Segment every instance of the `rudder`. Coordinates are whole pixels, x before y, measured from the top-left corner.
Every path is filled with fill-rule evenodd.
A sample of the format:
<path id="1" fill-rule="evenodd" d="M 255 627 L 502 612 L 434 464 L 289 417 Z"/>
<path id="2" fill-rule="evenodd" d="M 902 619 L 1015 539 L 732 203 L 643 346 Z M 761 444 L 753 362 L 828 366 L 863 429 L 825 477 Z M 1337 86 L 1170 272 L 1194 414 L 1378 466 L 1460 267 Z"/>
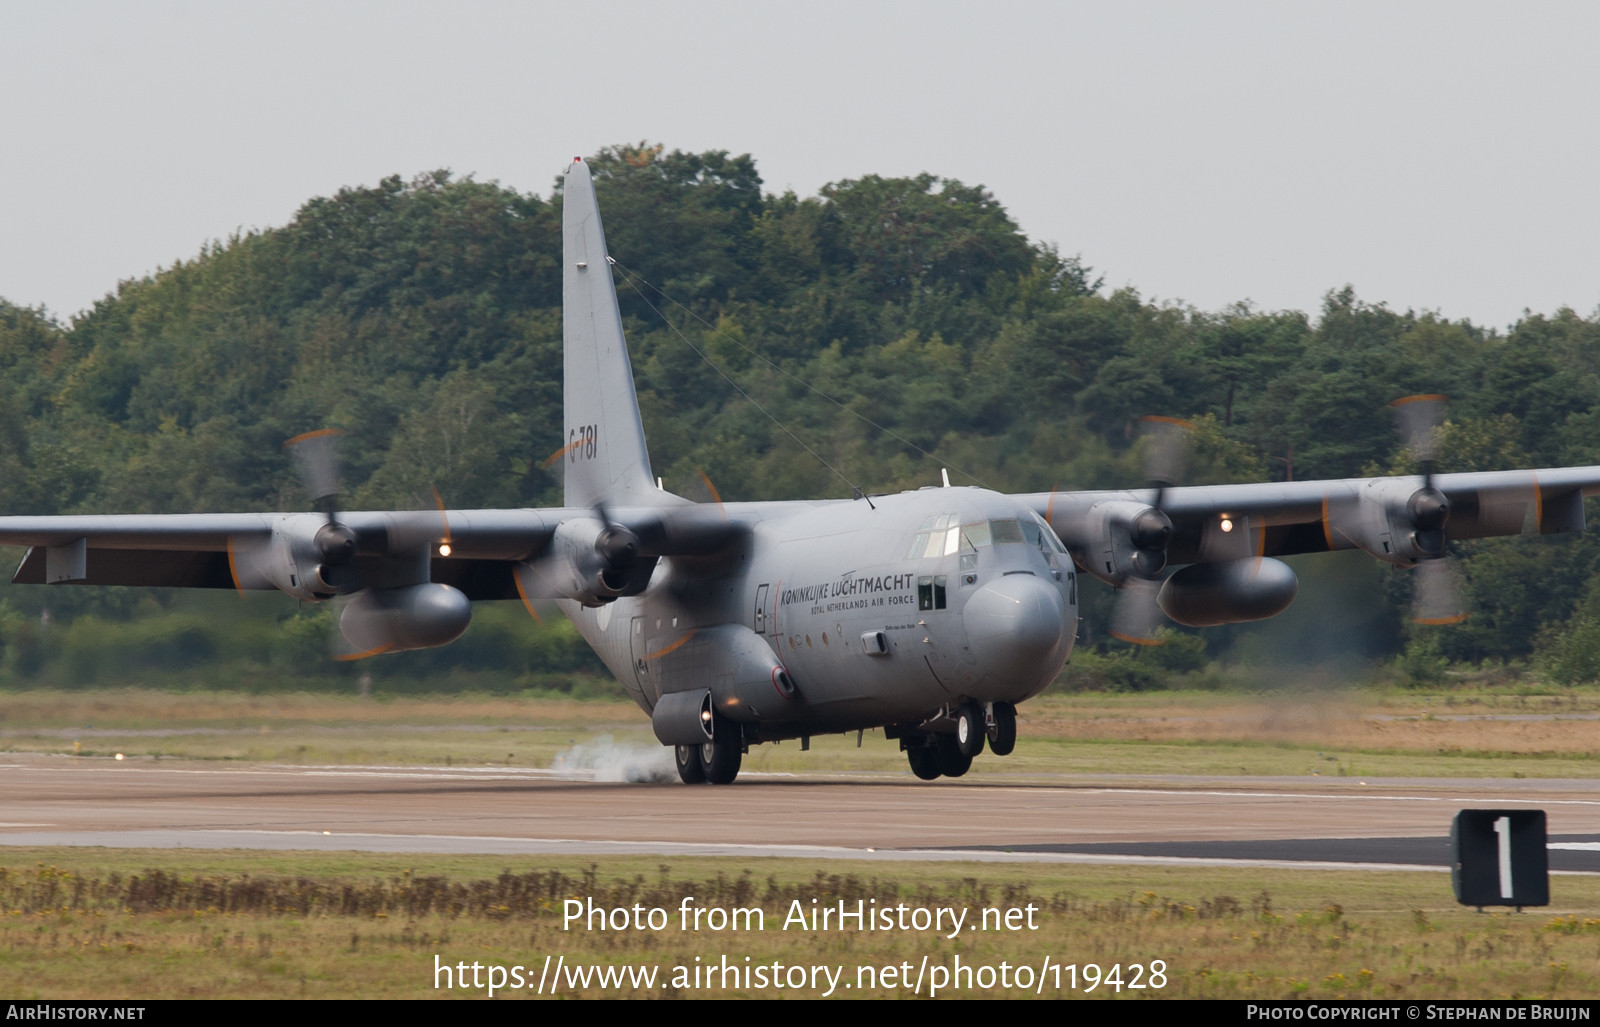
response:
<path id="1" fill-rule="evenodd" d="M 576 159 L 566 172 L 563 193 L 564 264 L 563 283 L 564 355 L 564 441 L 565 506 L 586 507 L 601 502 L 622 506 L 658 506 L 664 494 L 655 488 L 624 334 L 592 180 L 587 163 Z"/>

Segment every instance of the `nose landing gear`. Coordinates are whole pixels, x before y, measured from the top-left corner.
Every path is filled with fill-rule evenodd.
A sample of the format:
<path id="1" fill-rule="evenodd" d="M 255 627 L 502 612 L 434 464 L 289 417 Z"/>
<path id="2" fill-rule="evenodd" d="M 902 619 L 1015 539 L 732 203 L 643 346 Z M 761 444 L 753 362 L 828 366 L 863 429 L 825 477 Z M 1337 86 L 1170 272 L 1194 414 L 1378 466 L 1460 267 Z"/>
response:
<path id="1" fill-rule="evenodd" d="M 935 736 L 934 750 L 940 771 L 945 776 L 955 778 L 963 776 L 971 767 L 973 758 L 963 752 L 959 742 L 954 736 L 942 734 Z"/>
<path id="2" fill-rule="evenodd" d="M 981 754 L 985 745 L 986 717 L 984 709 L 975 703 L 970 702 L 963 705 L 957 713 L 955 739 L 960 754 L 970 760 Z"/>
<path id="3" fill-rule="evenodd" d="M 991 722 L 986 730 L 990 750 L 996 755 L 1002 756 L 1009 755 L 1014 750 L 1016 738 L 1016 714 L 1014 705 L 1008 702 L 998 701 L 991 704 L 990 715 Z"/>
<path id="4" fill-rule="evenodd" d="M 922 780 L 929 781 L 934 780 L 941 776 L 942 772 L 939 767 L 937 757 L 932 747 L 928 745 L 919 745 L 906 750 L 913 775 Z"/>
<path id="5" fill-rule="evenodd" d="M 954 721 L 954 733 L 934 733 L 922 728 L 911 730 L 902 727 L 901 748 L 906 752 L 913 774 L 921 780 L 933 780 L 941 776 L 960 777 L 970 770 L 973 758 L 982 753 L 986 744 L 997 755 L 1004 756 L 1013 752 L 1016 740 L 1016 712 L 1013 703 L 996 701 L 985 706 L 970 700 L 951 713 L 943 714 Z"/>
<path id="6" fill-rule="evenodd" d="M 972 757 L 963 753 L 956 736 L 948 734 L 933 734 L 903 739 L 902 744 L 913 774 L 920 779 L 931 781 L 943 776 L 955 778 L 963 776 L 972 766 Z"/>

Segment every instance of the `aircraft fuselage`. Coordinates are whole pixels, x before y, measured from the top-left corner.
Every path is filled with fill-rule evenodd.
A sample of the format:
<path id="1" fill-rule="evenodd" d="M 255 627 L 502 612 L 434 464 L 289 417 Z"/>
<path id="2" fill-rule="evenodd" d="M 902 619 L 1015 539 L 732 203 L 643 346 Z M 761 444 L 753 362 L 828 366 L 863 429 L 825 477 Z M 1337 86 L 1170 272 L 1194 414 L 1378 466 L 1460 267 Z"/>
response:
<path id="1" fill-rule="evenodd" d="M 711 626 L 738 624 L 750 629 L 770 646 L 792 678 L 798 695 L 757 698 L 755 714 L 761 739 L 924 722 L 963 700 L 1020 702 L 1042 691 L 1070 656 L 1077 620 L 1077 581 L 1071 561 L 1044 521 L 1017 500 L 978 488 L 933 488 L 864 500 L 728 505 L 728 515 L 755 525 L 741 551 L 706 561 L 662 560 L 646 592 L 591 609 L 567 601 L 565 611 L 641 708 L 650 713 L 661 696 L 663 657 Z M 709 688 L 724 669 L 708 662 L 701 671 Z"/>

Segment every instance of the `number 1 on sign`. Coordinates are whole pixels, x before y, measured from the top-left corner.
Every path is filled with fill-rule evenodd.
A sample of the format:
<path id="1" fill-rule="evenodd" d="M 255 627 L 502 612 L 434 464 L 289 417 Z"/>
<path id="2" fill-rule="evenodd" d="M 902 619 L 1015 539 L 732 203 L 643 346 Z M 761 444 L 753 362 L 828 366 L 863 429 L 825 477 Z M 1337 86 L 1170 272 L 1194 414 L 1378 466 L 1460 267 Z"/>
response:
<path id="1" fill-rule="evenodd" d="M 1499 817 L 1494 822 L 1494 829 L 1498 837 L 1498 862 L 1500 893 L 1503 899 L 1513 899 L 1513 887 L 1511 853 L 1511 830 L 1509 817 Z"/>

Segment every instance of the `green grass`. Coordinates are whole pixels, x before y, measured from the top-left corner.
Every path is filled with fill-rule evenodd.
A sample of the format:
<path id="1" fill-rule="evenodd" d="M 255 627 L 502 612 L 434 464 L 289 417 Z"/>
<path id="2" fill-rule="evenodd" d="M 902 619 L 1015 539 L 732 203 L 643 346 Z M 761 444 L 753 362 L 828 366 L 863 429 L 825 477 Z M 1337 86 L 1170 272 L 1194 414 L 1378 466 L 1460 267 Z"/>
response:
<path id="1" fill-rule="evenodd" d="M 1469 692 L 1436 696 L 1391 692 L 1290 692 L 1267 697 L 1206 692 L 1047 695 L 1022 706 L 1019 746 L 1010 757 L 981 756 L 971 772 L 977 777 L 1008 774 L 1432 777 L 1600 778 L 1600 726 L 1590 721 L 1446 721 L 1450 715 L 1579 714 L 1600 710 L 1600 696 L 1582 692 L 1532 696 Z M 647 716 L 630 703 L 522 698 L 488 694 L 374 698 L 312 694 L 169 693 L 144 688 L 87 691 L 34 690 L 0 694 L 0 748 L 8 751 L 301 764 L 436 765 L 547 767 L 576 746 L 606 742 L 656 751 Z M 898 745 L 872 730 L 857 749 L 855 735 L 816 736 L 805 753 L 796 741 L 753 747 L 744 764 L 750 772 L 907 772 Z M 1374 722 L 1368 714 L 1414 719 Z"/>
<path id="2" fill-rule="evenodd" d="M 577 965 L 689 967 L 700 961 L 843 967 L 850 982 L 861 965 L 937 966 L 1057 963 L 1109 967 L 1164 960 L 1168 985 L 1159 991 L 1098 990 L 1096 997 L 1398 998 L 1586 997 L 1600 987 L 1595 955 L 1600 926 L 1600 877 L 1555 877 L 1552 908 L 1524 914 L 1477 914 L 1452 904 L 1447 875 L 1207 868 L 828 862 L 786 859 L 609 857 L 582 859 L 243 851 L 37 849 L 7 850 L 0 880 L 0 992 L 12 998 L 331 997 L 481 997 L 484 992 L 432 988 L 433 961 L 529 966 L 535 978 L 547 955 Z M 971 909 L 1036 906 L 1038 930 L 964 932 L 953 940 L 930 932 L 782 930 L 788 903 L 810 899 Z M 707 905 L 761 906 L 767 930 L 735 933 L 676 929 L 615 932 L 563 930 L 562 900 L 569 895 L 608 904 L 676 909 L 685 894 Z M 131 877 L 149 878 L 158 867 L 174 895 L 221 894 L 221 885 L 252 888 L 258 904 L 320 898 L 291 912 L 252 908 L 240 913 L 180 900 L 165 908 L 130 907 Z M 481 898 L 452 911 L 406 915 L 398 897 L 423 885 Z M 584 994 L 662 997 L 707 993 L 670 987 L 664 976 L 651 987 L 581 990 Z M 368 903 L 359 914 L 342 914 L 328 905 L 352 898 Z M 871 994 L 902 997 L 911 989 L 879 983 Z M 999 987 L 946 994 L 1032 995 Z"/>

